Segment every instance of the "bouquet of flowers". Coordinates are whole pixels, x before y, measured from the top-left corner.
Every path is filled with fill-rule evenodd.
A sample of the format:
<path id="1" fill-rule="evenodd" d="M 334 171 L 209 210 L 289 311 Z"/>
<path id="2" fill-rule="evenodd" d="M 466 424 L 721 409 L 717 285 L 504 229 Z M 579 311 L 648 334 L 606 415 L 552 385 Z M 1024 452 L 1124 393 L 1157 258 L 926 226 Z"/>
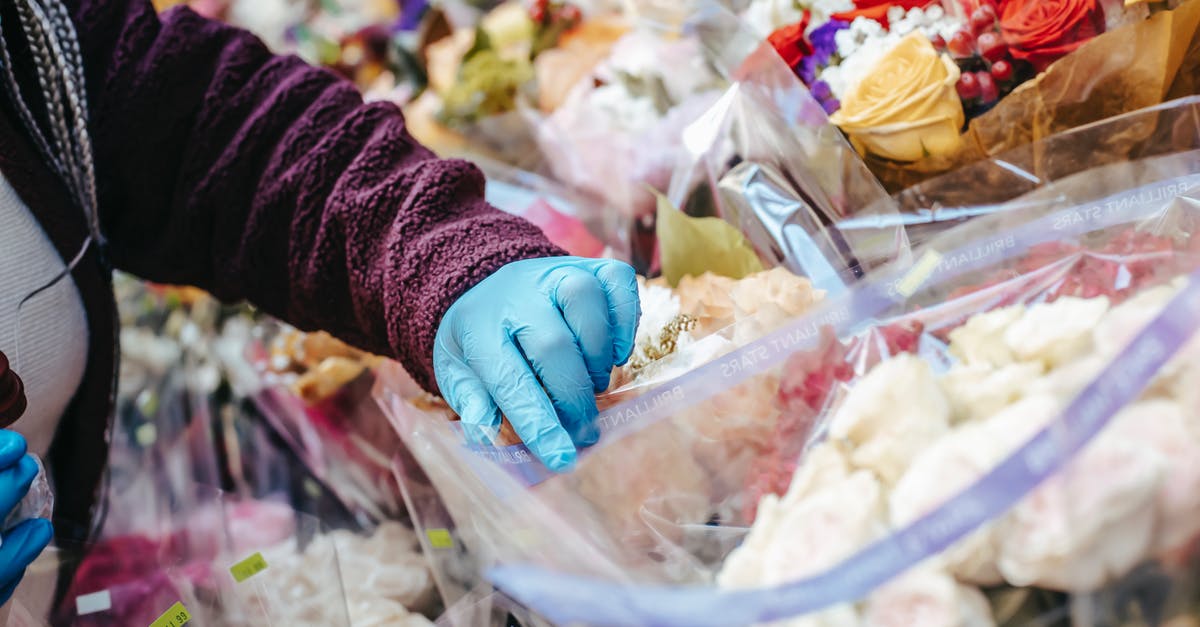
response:
<path id="1" fill-rule="evenodd" d="M 1193 611 L 1196 523 L 1197 399 L 1184 383 L 1197 365 L 1193 333 L 1200 300 L 1195 246 L 1196 152 L 1101 168 L 1064 179 L 1008 210 L 948 231 L 914 252 L 914 261 L 882 269 L 843 295 L 826 298 L 801 315 L 744 344 L 733 339 L 754 317 L 739 320 L 731 330 L 668 351 L 689 329 L 675 320 L 647 319 L 647 347 L 689 362 L 685 374 L 606 404 L 599 419 L 603 436 L 569 476 L 538 474 L 528 452 L 501 439 L 492 447 L 466 447 L 441 413 L 383 397 L 431 480 L 440 488 L 465 540 L 493 567 L 486 576 L 508 596 L 561 623 L 719 625 L 786 621 L 795 625 L 1017 624 L 1067 609 L 1070 599 L 1116 623 L 1140 616 L 1154 622 Z M 646 293 L 646 303 L 669 314 L 670 300 Z M 643 361 L 659 356 L 643 346 L 636 367 Z"/>
<path id="2" fill-rule="evenodd" d="M 782 3 L 791 10 L 768 10 L 781 2 L 753 3 L 744 16 L 768 32 L 768 39 L 827 109 L 891 192 L 931 176 L 1063 130 L 1195 92 L 1189 68 L 1200 62 L 1192 52 L 1200 9 L 1183 2 L 1123 3 L 1107 0 L 1074 1 L 964 0 L 887 2 L 837 0 L 821 2 Z"/>
<path id="3" fill-rule="evenodd" d="M 282 54 L 296 54 L 310 63 L 328 67 L 352 80 L 372 98 L 388 98 L 405 101 L 423 87 L 425 78 L 412 52 L 417 28 L 428 8 L 427 0 L 341 0 L 331 1 L 299 0 L 154 0 L 159 11 L 185 4 L 206 17 L 222 20 L 255 33 L 273 50 Z"/>
<path id="4" fill-rule="evenodd" d="M 195 507 L 183 509 L 148 526 L 80 547 L 57 547 L 57 558 L 72 562 L 73 577 L 53 620 L 56 625 L 150 624 L 169 611 L 182 612 L 205 624 L 235 626 L 269 623 L 327 625 L 432 625 L 420 612 L 436 610 L 430 573 L 412 531 L 392 521 L 366 534 L 326 530 L 316 518 L 296 512 L 281 504 L 252 500 L 235 500 L 215 490 L 199 488 Z"/>

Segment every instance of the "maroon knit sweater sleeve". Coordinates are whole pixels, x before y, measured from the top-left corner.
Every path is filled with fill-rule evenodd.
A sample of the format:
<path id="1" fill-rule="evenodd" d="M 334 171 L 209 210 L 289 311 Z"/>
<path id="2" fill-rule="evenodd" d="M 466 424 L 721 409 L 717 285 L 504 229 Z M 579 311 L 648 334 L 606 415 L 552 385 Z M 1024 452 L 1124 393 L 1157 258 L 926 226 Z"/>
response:
<path id="1" fill-rule="evenodd" d="M 496 210 L 483 201 L 484 178 L 478 169 L 464 161 L 438 159 L 408 134 L 400 110 L 391 103 L 364 104 L 352 84 L 292 57 L 273 56 L 252 34 L 202 18 L 184 7 L 157 16 L 149 0 L 74 0 L 70 4 L 79 31 L 86 72 L 103 229 L 109 241 L 110 257 L 115 266 L 153 281 L 199 286 L 226 300 L 244 300 L 305 330 L 324 329 L 365 350 L 397 358 L 424 387 L 433 391 L 432 342 L 443 313 L 459 295 L 509 261 L 562 254 L 531 224 Z"/>

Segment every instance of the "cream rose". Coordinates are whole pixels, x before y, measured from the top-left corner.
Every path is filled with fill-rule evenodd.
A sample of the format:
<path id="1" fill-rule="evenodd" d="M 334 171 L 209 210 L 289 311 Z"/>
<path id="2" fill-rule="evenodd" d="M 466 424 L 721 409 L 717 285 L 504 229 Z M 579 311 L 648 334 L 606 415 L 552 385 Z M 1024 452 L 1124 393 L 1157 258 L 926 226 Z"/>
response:
<path id="1" fill-rule="evenodd" d="M 926 156 L 950 152 L 960 144 L 964 115 L 955 87 L 960 74 L 959 69 L 949 58 L 939 54 L 923 33 L 914 32 L 903 39 L 878 61 L 859 84 L 851 88 L 842 101 L 842 107 L 830 119 L 849 135 L 851 141 L 860 152 L 898 161 L 916 161 Z"/>

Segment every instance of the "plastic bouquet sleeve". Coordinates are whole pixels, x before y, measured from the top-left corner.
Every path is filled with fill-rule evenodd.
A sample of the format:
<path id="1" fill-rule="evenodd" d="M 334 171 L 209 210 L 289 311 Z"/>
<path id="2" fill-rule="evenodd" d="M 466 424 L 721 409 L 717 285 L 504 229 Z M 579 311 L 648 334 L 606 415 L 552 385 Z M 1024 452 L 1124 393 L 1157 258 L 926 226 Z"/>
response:
<path id="1" fill-rule="evenodd" d="M 567 476 L 547 473 L 520 444 L 468 442 L 445 410 L 411 403 L 382 385 L 377 395 L 446 504 L 461 539 L 487 568 L 482 574 L 501 592 L 553 624 L 718 626 L 786 621 L 823 625 L 901 624 L 932 611 L 948 624 L 983 625 L 1083 612 L 1117 623 L 1140 615 L 1168 618 L 1192 611 L 1187 585 L 1194 568 L 1200 474 L 1194 461 L 1200 453 L 1199 398 L 1192 389 L 1200 342 L 1192 337 L 1200 319 L 1200 263 L 1192 235 L 1200 225 L 1197 193 L 1199 154 L 1194 151 L 1090 170 L 1058 181 L 994 213 L 932 238 L 903 263 L 889 265 L 765 336 L 739 343 L 737 328 L 712 336 L 727 342 L 682 375 L 605 402 L 599 418 L 601 437 Z M 739 425 L 750 419 L 775 425 L 770 438 L 752 440 Z"/>
<path id="2" fill-rule="evenodd" d="M 675 207 L 694 217 L 717 216 L 742 231 L 766 267 L 784 267 L 835 294 L 869 269 L 904 255 L 909 248 L 903 229 L 893 224 L 847 231 L 839 229 L 838 222 L 857 216 L 868 222 L 871 215 L 895 216 L 886 194 L 821 107 L 769 44 L 763 42 L 724 7 L 708 7 L 683 28 L 702 41 L 706 54 L 732 84 L 712 106 L 696 118 L 683 132 L 684 153 L 672 175 L 668 197 Z M 660 241 L 673 234 L 659 231 Z"/>
<path id="3" fill-rule="evenodd" d="M 1160 12 L 1148 19 L 1101 34 L 1050 66 L 1045 72 L 1008 95 L 992 110 L 971 122 L 958 152 L 905 164 L 868 157 L 867 164 L 889 191 L 896 192 L 930 178 L 1063 131 L 1199 92 L 1200 46 L 1196 45 L 1200 27 L 1200 3 L 1192 0 L 1171 11 Z M 1131 142 L 1126 149 L 1133 150 L 1137 145 Z"/>
<path id="4" fill-rule="evenodd" d="M 56 578 L 59 566 L 68 565 L 74 577 L 52 614 L 50 624 L 81 626 L 175 624 L 249 625 L 276 624 L 351 625 L 343 576 L 347 572 L 340 562 L 342 555 L 361 556 L 364 550 L 338 551 L 353 544 L 338 544 L 338 536 L 329 534 L 317 519 L 274 503 L 235 499 L 215 489 L 197 486 L 191 503 L 159 518 L 152 531 L 111 536 L 90 544 L 54 547 L 45 566 L 35 567 L 16 598 L 33 607 L 37 593 Z M 382 579 L 378 559 L 370 565 L 356 564 L 362 575 Z M 392 618 L 407 618 L 410 614 L 398 600 L 399 609 L 391 612 Z M 367 550 L 380 554 L 380 547 L 374 546 Z M 379 545 L 393 539 L 378 538 Z M 411 550 L 401 545 L 393 550 Z"/>
<path id="5" fill-rule="evenodd" d="M 370 526 L 402 516 L 404 510 L 399 488 L 391 471 L 391 462 L 402 444 L 369 394 L 375 379 L 373 368 L 380 360 L 351 349 L 324 334 L 302 334 L 285 330 L 278 333 L 271 345 L 255 342 L 230 358 L 236 362 L 245 361 L 255 367 L 254 376 L 243 384 L 256 409 L 316 479 L 328 487 L 361 525 Z M 307 370 L 292 382 L 292 373 L 275 373 L 272 359 L 289 364 L 297 358 L 303 363 L 294 364 Z M 287 356 L 289 350 L 304 357 Z"/>
<path id="6" fill-rule="evenodd" d="M 1029 195 L 1057 181 L 1094 168 L 1200 149 L 1200 97 L 1192 96 L 1156 105 L 1057 133 L 972 163 L 912 186 L 884 202 L 896 204 L 900 212 L 895 215 L 864 220 L 848 219 L 839 223 L 840 229 L 873 228 L 876 222 L 904 224 L 911 243 L 917 244 L 948 228 L 977 217 L 1007 210 L 1015 199 Z"/>
<path id="7" fill-rule="evenodd" d="M 557 183 L 537 174 L 487 159 L 475 158 L 476 163 L 487 177 L 486 199 L 497 208 L 524 218 L 539 227 L 551 242 L 575 256 L 629 259 L 629 215 L 615 211 L 594 199 L 585 197 Z"/>

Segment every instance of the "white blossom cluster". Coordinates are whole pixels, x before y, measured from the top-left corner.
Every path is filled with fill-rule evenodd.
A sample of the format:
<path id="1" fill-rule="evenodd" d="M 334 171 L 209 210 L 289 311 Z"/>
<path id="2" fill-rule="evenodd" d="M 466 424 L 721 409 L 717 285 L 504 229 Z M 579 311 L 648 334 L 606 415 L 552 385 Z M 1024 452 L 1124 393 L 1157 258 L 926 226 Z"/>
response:
<path id="1" fill-rule="evenodd" d="M 888 17 L 890 29 L 885 29 L 879 22 L 861 17 L 854 20 L 849 27 L 836 33 L 837 55 L 842 62 L 829 66 L 818 77 L 827 83 L 836 97 L 841 100 L 853 85 L 857 85 L 887 53 L 907 35 L 919 30 L 932 40 L 938 36 L 948 42 L 963 25 L 962 21 L 946 13 L 939 4 L 925 9 L 917 8 L 907 11 L 899 7 L 891 7 Z"/>
<path id="2" fill-rule="evenodd" d="M 804 11 L 810 11 L 809 31 L 827 22 L 836 14 L 853 10 L 855 6 L 852 0 L 755 0 L 742 14 L 743 21 L 764 38 L 777 29 L 799 22 L 803 17 Z"/>

